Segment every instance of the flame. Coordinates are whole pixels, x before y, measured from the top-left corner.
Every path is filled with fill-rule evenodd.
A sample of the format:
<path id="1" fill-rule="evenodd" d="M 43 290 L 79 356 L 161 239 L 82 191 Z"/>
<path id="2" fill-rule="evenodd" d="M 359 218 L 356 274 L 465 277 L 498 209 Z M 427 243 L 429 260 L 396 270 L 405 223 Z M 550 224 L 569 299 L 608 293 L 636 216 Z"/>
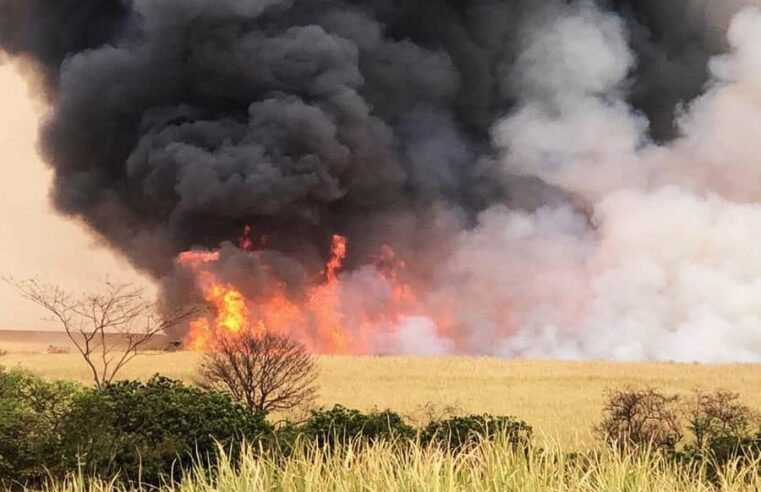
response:
<path id="1" fill-rule="evenodd" d="M 326 266 L 326 271 L 325 271 L 327 282 L 332 283 L 337 280 L 337 273 L 341 268 L 345 259 L 347 250 L 347 241 L 346 237 L 339 235 L 334 235 L 332 238 L 331 257 Z"/>
<path id="2" fill-rule="evenodd" d="M 221 327 L 232 333 L 237 333 L 244 329 L 248 316 L 244 297 L 240 292 L 231 287 L 214 286 L 211 291 L 211 300 L 218 308 L 219 312 L 217 320 L 217 326 Z"/>
<path id="3" fill-rule="evenodd" d="M 370 262 L 376 273 L 378 283 L 385 285 L 390 293 L 386 302 L 381 307 L 345 306 L 346 289 L 341 276 L 349 245 L 346 236 L 334 235 L 331 242 L 331 252 L 322 273 L 322 279 L 316 282 L 300 300 L 291 298 L 283 284 L 273 281 L 264 292 L 258 293 L 252 298 L 247 298 L 239 288 L 223 281 L 213 272 L 220 259 L 220 251 L 187 251 L 178 256 L 177 262 L 193 274 L 198 288 L 211 309 L 211 314 L 200 317 L 190 323 L 185 345 L 192 350 L 202 351 L 213 348 L 215 334 L 235 335 L 248 331 L 287 334 L 301 341 L 313 352 L 336 354 L 366 353 L 372 349 L 373 341 L 378 335 L 379 330 L 390 330 L 403 316 L 420 314 L 423 309 L 411 287 L 400 280 L 400 274 L 406 266 L 390 247 L 384 246 Z M 239 248 L 252 256 L 257 254 L 251 228 L 247 226 L 238 242 Z"/>
<path id="4" fill-rule="evenodd" d="M 254 243 L 252 239 L 251 240 L 251 235 L 253 231 L 250 225 L 245 225 L 243 234 L 239 240 L 239 246 L 243 251 L 250 252 L 254 251 Z"/>

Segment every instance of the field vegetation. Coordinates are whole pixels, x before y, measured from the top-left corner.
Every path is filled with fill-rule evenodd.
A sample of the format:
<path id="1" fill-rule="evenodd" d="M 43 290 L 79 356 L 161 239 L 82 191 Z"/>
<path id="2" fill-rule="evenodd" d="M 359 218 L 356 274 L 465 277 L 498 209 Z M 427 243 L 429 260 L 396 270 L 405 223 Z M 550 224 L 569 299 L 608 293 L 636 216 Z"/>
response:
<path id="1" fill-rule="evenodd" d="M 761 371 L 753 365 L 718 366 L 584 362 L 512 361 L 482 358 L 346 357 L 308 357 L 289 341 L 266 337 L 246 340 L 245 351 L 237 346 L 205 355 L 190 352 L 152 351 L 138 354 L 113 383 L 93 384 L 91 367 L 79 353 L 21 342 L 0 344 L 0 472 L 0 482 L 10 489 L 81 490 L 129 490 L 143 487 L 168 491 L 221 490 L 617 490 L 731 491 L 761 490 L 761 427 L 758 414 Z"/>
<path id="2" fill-rule="evenodd" d="M 657 388 L 667 393 L 687 395 L 698 387 L 709 391 L 721 389 L 742 394 L 745 404 L 761 412 L 761 365 L 708 366 L 695 364 L 535 361 L 471 358 L 361 357 L 325 356 L 317 358 L 318 372 L 316 406 L 330 406 L 337 404 L 365 411 L 377 408 L 391 408 L 415 421 L 424 420 L 430 413 L 516 415 L 533 425 L 537 439 L 559 444 L 565 449 L 583 449 L 596 442 L 590 428 L 599 419 L 607 389 L 628 386 Z M 77 354 L 47 354 L 45 344 L 4 344 L 0 340 L 0 347 L 9 351 L 1 363 L 10 368 L 23 368 L 48 379 L 63 379 L 85 383 L 90 381 L 90 371 Z M 156 353 L 138 356 L 121 374 L 122 378 L 146 380 L 156 373 L 192 384 L 198 376 L 200 355 L 192 352 Z"/>
<path id="3" fill-rule="evenodd" d="M 361 412 L 339 407 L 312 411 L 302 421 L 276 424 L 251 413 L 224 394 L 157 377 L 145 383 L 121 382 L 101 388 L 88 388 L 65 382 L 51 383 L 18 371 L 0 373 L 0 474 L 9 490 L 96 491 L 160 490 L 165 491 L 331 490 L 540 491 L 756 491 L 761 487 L 758 428 L 747 425 L 739 434 L 724 424 L 736 421 L 716 412 L 708 400 L 693 400 L 715 424 L 703 427 L 704 446 L 698 447 L 695 430 L 684 446 L 677 448 L 675 442 L 657 442 L 666 406 L 676 400 L 661 397 L 657 392 L 624 390 L 610 395 L 601 428 L 616 427 L 616 432 L 601 435 L 603 443 L 615 435 L 621 438 L 583 452 L 570 453 L 557 446 L 538 446 L 532 440 L 532 427 L 515 418 L 478 415 L 435 419 L 417 429 L 394 411 Z M 623 401 L 633 402 L 623 414 L 612 411 Z M 643 431 L 636 422 L 648 422 Z"/>
<path id="4" fill-rule="evenodd" d="M 533 450 L 517 450 L 507 441 L 499 439 L 485 442 L 463 453 L 454 454 L 434 447 L 412 446 L 406 454 L 399 453 L 393 444 L 383 442 L 359 449 L 354 445 L 347 445 L 339 452 L 327 454 L 314 445 L 304 445 L 287 460 L 262 456 L 256 448 L 245 447 L 239 460 L 223 459 L 212 474 L 204 467 L 196 467 L 185 481 L 160 487 L 160 492 L 262 491 L 427 491 L 448 492 L 471 491 L 504 492 L 547 491 L 592 492 L 608 491 L 645 492 L 755 492 L 761 489 L 761 480 L 755 471 L 760 463 L 742 467 L 730 462 L 722 468 L 719 476 L 709 480 L 704 467 L 686 468 L 652 452 L 624 454 L 606 450 L 584 456 L 570 455 L 556 448 Z M 50 484 L 49 490 L 57 492 L 121 492 L 129 489 L 111 480 L 88 480 L 80 475 L 72 475 L 66 480 Z"/>

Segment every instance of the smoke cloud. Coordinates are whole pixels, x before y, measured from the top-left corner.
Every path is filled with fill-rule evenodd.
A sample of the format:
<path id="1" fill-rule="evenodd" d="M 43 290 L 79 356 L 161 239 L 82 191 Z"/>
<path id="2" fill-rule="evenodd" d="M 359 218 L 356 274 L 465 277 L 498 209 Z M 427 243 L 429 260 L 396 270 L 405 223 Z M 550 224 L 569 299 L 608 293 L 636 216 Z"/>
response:
<path id="1" fill-rule="evenodd" d="M 346 321 L 381 312 L 400 294 L 376 274 L 394 263 L 402 280 L 417 293 L 416 312 L 381 321 L 382 329 L 366 334 L 360 323 L 346 323 L 347 336 L 369 338 L 365 351 L 436 355 L 466 353 L 507 356 L 724 362 L 761 360 L 761 262 L 754 253 L 761 224 L 761 166 L 755 129 L 761 125 L 761 1 L 434 0 L 429 2 L 377 0 L 0 0 L 0 50 L 26 65 L 51 109 L 40 134 L 40 150 L 55 172 L 53 199 L 60 212 L 80 219 L 160 283 L 165 305 L 180 303 L 197 294 L 197 278 L 176 260 L 186 250 L 215 250 L 214 274 L 239 289 L 254 305 L 277 283 L 291 300 L 312 298 L 336 233 L 348 238 L 349 248 L 337 297 Z M 255 255 L 234 246 L 245 225 L 252 225 Z"/>

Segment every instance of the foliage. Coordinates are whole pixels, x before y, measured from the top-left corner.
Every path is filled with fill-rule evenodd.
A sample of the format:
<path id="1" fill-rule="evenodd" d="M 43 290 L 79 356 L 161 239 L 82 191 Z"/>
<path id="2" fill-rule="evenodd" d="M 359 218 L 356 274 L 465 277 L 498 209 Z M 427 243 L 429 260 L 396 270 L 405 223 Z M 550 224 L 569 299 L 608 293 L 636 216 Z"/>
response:
<path id="1" fill-rule="evenodd" d="M 688 424 L 688 428 L 694 439 L 694 445 L 698 450 L 705 451 L 716 447 L 717 443 L 738 441 L 747 438 L 751 423 L 752 417 L 750 409 L 741 403 L 739 394 L 721 390 L 710 393 L 698 390 L 688 403 L 685 414 Z"/>
<path id="2" fill-rule="evenodd" d="M 572 364 L 560 361 L 533 361 L 481 358 L 371 357 L 318 357 L 320 405 L 331 407 L 336 402 L 350 408 L 390 408 L 405 416 L 410 423 L 423 425 L 433 418 L 489 412 L 496 415 L 515 415 L 517 406 L 524 409 L 517 416 L 529 422 L 536 432 L 563 445 L 585 448 L 600 444 L 589 428 L 600 420 L 604 391 L 614 383 L 616 388 L 629 385 L 652 386 L 687 396 L 696 387 L 731 389 L 745 396 L 753 409 L 761 411 L 761 399 L 752 398 L 761 386 L 761 373 L 755 365 L 635 364 L 600 362 Z M 142 354 L 122 371 L 119 377 L 125 379 L 146 379 L 156 373 L 188 382 L 197 377 L 199 354 L 192 352 Z M 20 354 L 11 346 L 3 346 L 12 352 L 8 358 L 0 358 L 0 363 L 10 367 L 19 364 L 46 378 L 55 379 L 62 375 L 87 384 L 89 377 L 81 361 L 76 356 L 48 357 L 26 352 Z M 23 350 L 44 351 L 48 342 L 37 344 L 29 339 L 24 341 Z M 434 401 L 442 407 L 428 413 L 423 405 Z M 303 412 L 289 411 L 289 415 Z"/>
<path id="3" fill-rule="evenodd" d="M 650 389 L 611 391 L 603 414 L 611 423 L 598 429 L 613 429 L 616 434 L 602 434 L 616 448 L 600 451 L 568 454 L 532 448 L 531 427 L 515 418 L 481 415 L 435 419 L 422 429 L 413 429 L 400 415 L 388 410 L 365 413 L 340 406 L 312 411 L 303 422 L 287 424 L 275 434 L 262 415 L 251 412 L 225 392 L 192 387 L 158 376 L 146 382 L 127 381 L 108 385 L 100 389 L 43 380 L 22 371 L 0 372 L 0 485 L 24 484 L 39 488 L 47 477 L 60 478 L 81 469 L 81 476 L 69 475 L 70 491 L 107 483 L 85 477 L 114 478 L 117 489 L 136 485 L 161 485 L 166 480 L 184 478 L 173 490 L 235 490 L 243 484 L 250 490 L 337 489 L 479 490 L 487 486 L 494 490 L 761 490 L 761 451 L 753 415 L 734 392 L 696 392 L 692 399 L 677 399 Z M 681 437 L 683 422 L 688 433 L 687 445 L 677 450 L 674 435 Z M 261 441 L 263 436 L 278 435 L 278 440 Z M 626 445 L 611 437 L 627 435 Z"/>
<path id="4" fill-rule="evenodd" d="M 177 473 L 190 464 L 193 456 L 210 458 L 216 455 L 217 445 L 234 450 L 245 440 L 253 442 L 272 430 L 262 417 L 252 414 L 224 393 L 185 386 L 178 382 L 156 376 L 147 382 L 126 381 L 108 385 L 101 389 L 85 388 L 64 382 L 49 382 L 20 371 L 0 372 L 0 478 L 6 485 L 13 481 L 19 483 L 39 484 L 49 476 L 60 476 L 77 469 L 99 476 L 119 475 L 123 479 L 158 485 L 163 474 Z"/>
<path id="5" fill-rule="evenodd" d="M 630 451 L 651 448 L 664 452 L 679 466 L 700 470 L 703 476 L 712 482 L 719 483 L 726 478 L 721 475 L 728 465 L 744 469 L 758 466 L 761 458 L 761 436 L 753 424 L 754 419 L 751 410 L 741 402 L 738 393 L 721 390 L 710 392 L 696 390 L 690 399 L 684 400 L 674 396 L 666 396 L 652 389 L 642 390 L 627 389 L 609 393 L 609 401 L 605 407 L 603 422 L 595 428 L 605 440 L 621 450 Z M 675 445 L 683 437 L 681 415 L 691 439 L 679 450 Z"/>
<path id="6" fill-rule="evenodd" d="M 679 422 L 679 414 L 676 406 L 679 402 L 679 396 L 667 396 L 652 388 L 642 389 L 625 388 L 625 389 L 608 392 L 608 399 L 604 407 L 602 421 L 594 428 L 599 436 L 606 442 L 615 447 L 622 449 L 652 447 L 660 450 L 673 451 L 682 437 L 682 431 Z"/>
<path id="7" fill-rule="evenodd" d="M 204 388 L 226 390 L 237 400 L 243 403 L 252 412 L 264 414 L 280 410 L 287 410 L 312 403 L 315 395 L 315 383 L 317 372 L 314 359 L 302 344 L 288 337 L 271 333 L 260 334 L 247 332 L 233 335 L 219 334 L 214 340 L 214 350 L 204 355 L 201 365 L 199 382 Z"/>
<path id="8" fill-rule="evenodd" d="M 361 442 L 368 443 L 380 441 L 393 441 L 414 438 L 415 430 L 403 420 L 400 415 L 389 410 L 371 412 L 366 414 L 354 409 L 347 409 L 339 404 L 330 409 L 313 410 L 308 419 L 299 425 L 287 427 L 281 435 L 300 436 L 308 441 L 315 442 L 318 446 L 331 448 L 351 442 Z"/>
<path id="9" fill-rule="evenodd" d="M 191 462 L 194 455 L 204 457 L 213 456 L 217 443 L 228 450 L 244 440 L 254 440 L 271 431 L 263 417 L 252 414 L 224 393 L 186 386 L 179 382 L 156 376 L 147 382 L 128 381 L 111 384 L 99 391 L 87 391 L 75 401 L 72 409 L 62 422 L 61 439 L 68 470 L 82 465 L 86 471 L 102 475 L 119 474 L 124 478 L 158 484 L 162 475 L 174 470 L 177 474 Z"/>
<path id="10" fill-rule="evenodd" d="M 530 444 L 532 435 L 532 428 L 524 422 L 512 417 L 485 415 L 456 416 L 447 419 L 431 421 L 424 429 L 421 434 L 421 441 L 425 444 L 432 443 L 453 450 L 458 450 L 476 445 L 485 440 L 503 439 L 514 446 L 525 447 Z"/>
<path id="11" fill-rule="evenodd" d="M 754 434 L 752 423 L 754 419 L 750 408 L 741 403 L 739 394 L 721 390 L 710 392 L 697 390 L 687 404 L 684 412 L 687 423 L 687 427 L 693 438 L 691 443 L 687 445 L 679 457 L 688 461 L 700 460 L 706 463 L 709 476 L 716 478 L 720 468 L 728 463 L 748 462 L 754 460 L 761 450 L 761 436 Z"/>
<path id="12" fill-rule="evenodd" d="M 66 382 L 47 382 L 26 372 L 15 370 L 6 372 L 0 369 L 0 482 L 7 484 L 11 481 L 22 483 L 39 481 L 47 476 L 46 469 L 55 466 L 56 459 L 60 454 L 60 441 L 59 426 L 62 418 L 70 409 L 73 401 L 82 393 L 83 389 L 75 384 Z"/>

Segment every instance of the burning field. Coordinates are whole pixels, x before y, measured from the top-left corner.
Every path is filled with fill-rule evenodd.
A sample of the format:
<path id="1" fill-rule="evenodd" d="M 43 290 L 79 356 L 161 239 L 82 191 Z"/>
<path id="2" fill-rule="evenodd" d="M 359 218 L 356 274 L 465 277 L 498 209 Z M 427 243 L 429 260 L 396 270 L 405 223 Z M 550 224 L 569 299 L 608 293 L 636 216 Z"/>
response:
<path id="1" fill-rule="evenodd" d="M 397 277 L 405 268 L 389 247 L 383 247 L 369 269 L 365 285 L 347 285 L 339 275 L 347 254 L 347 237 L 336 235 L 332 238 L 330 257 L 319 276 L 302 295 L 290 295 L 286 284 L 274 277 L 268 280 L 264 289 L 255 289 L 245 292 L 237 284 L 227 282 L 219 271 L 225 260 L 223 251 L 190 251 L 181 253 L 177 260 L 178 267 L 185 271 L 205 300 L 213 309 L 191 322 L 185 340 L 189 348 L 202 351 L 211 347 L 216 333 L 221 331 L 234 334 L 246 331 L 279 333 L 300 340 L 313 352 L 328 354 L 367 354 L 385 350 L 392 352 L 404 347 L 405 340 L 391 340 L 400 323 L 415 322 L 414 316 L 425 316 L 426 312 L 409 286 Z M 246 227 L 238 245 L 247 262 L 258 262 L 266 250 L 257 251 L 251 238 L 251 227 Z M 441 323 L 421 329 L 436 329 L 447 326 Z M 373 298 L 371 302 L 362 296 L 369 293 Z M 410 342 L 406 350 L 415 350 L 415 346 Z M 241 253 L 233 250 L 232 254 L 240 257 Z M 374 289 L 378 295 L 367 289 Z"/>
<path id="2" fill-rule="evenodd" d="M 166 310 L 201 301 L 209 311 L 169 333 L 194 350 L 208 349 L 216 332 L 268 331 L 289 334 L 318 354 L 468 354 L 507 357 L 724 362 L 761 362 L 761 161 L 761 5 L 758 1 L 638 0 L 431 0 L 0 0 L 0 51 L 19 64 L 48 110 L 40 131 L 39 150 L 56 174 L 52 197 L 59 212 L 78 219 L 160 286 L 160 303 Z"/>

